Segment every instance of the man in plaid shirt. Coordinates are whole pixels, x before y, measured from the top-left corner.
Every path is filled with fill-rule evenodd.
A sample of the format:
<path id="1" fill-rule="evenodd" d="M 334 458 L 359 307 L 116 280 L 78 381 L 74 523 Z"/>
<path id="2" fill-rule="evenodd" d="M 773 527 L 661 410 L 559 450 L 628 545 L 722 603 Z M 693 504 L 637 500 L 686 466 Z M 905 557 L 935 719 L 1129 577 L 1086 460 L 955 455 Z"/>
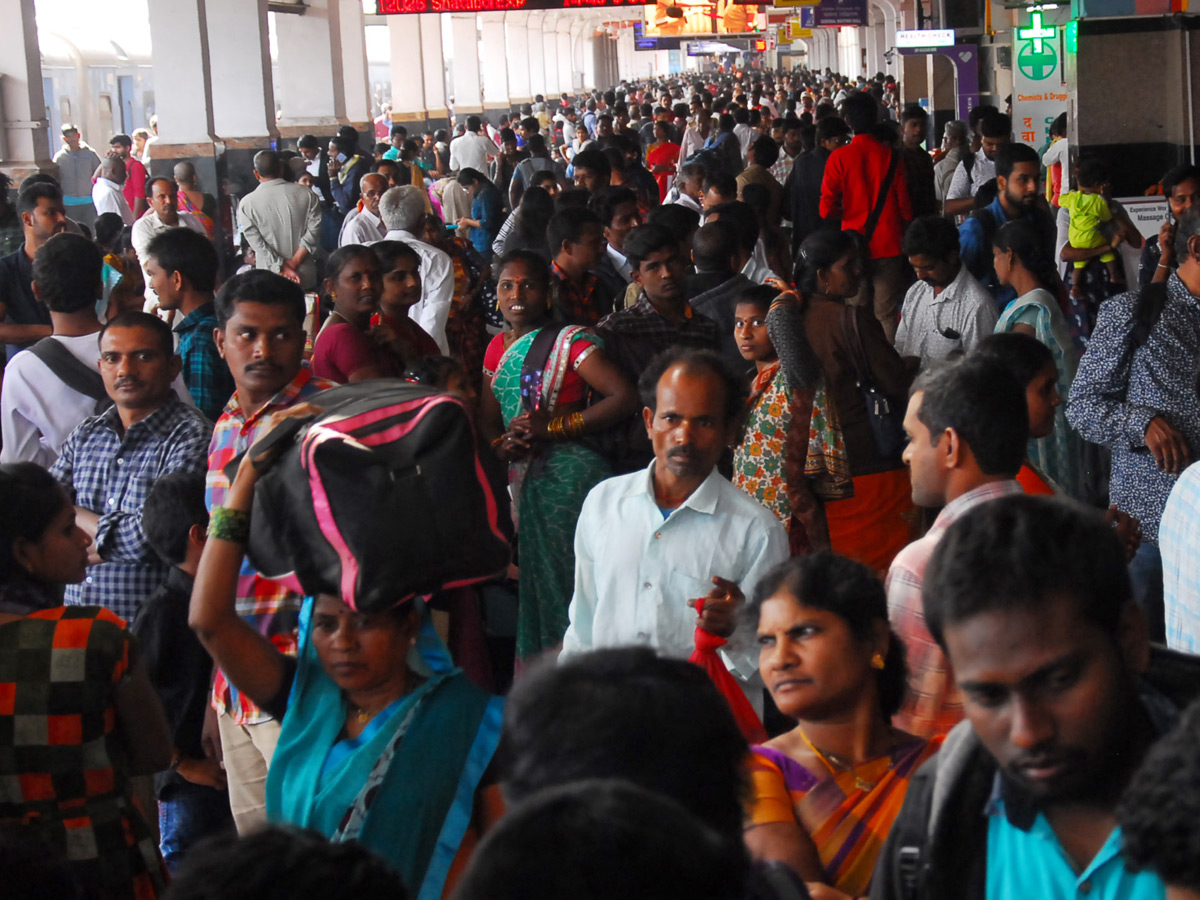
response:
<path id="1" fill-rule="evenodd" d="M 334 384 L 313 376 L 303 361 L 305 301 L 301 287 L 288 279 L 265 270 L 255 270 L 230 278 L 222 287 L 215 300 L 217 349 L 229 366 L 236 388 L 215 426 L 209 448 L 206 503 L 210 511 L 221 505 L 230 484 L 224 469 L 237 456 L 247 450 L 274 413 L 303 401 Z M 280 725 L 227 682 L 222 672 L 216 672 L 212 703 L 217 712 L 232 813 L 240 833 L 265 823 L 265 781 Z M 285 587 L 263 577 L 245 560 L 238 579 L 236 605 L 239 614 L 282 650 L 294 652 L 301 597 Z"/>
<path id="2" fill-rule="evenodd" d="M 927 534 L 899 552 L 888 571 L 886 583 L 890 623 L 905 645 L 909 672 L 908 694 L 894 721 L 898 728 L 924 738 L 946 733 L 963 717 L 961 701 L 943 652 L 925 625 L 922 590 L 926 566 L 945 531 L 968 510 L 987 501 L 1023 491 L 1015 478 L 1023 463 L 1028 435 L 1028 416 L 1024 391 L 1012 373 L 998 363 L 983 357 L 969 357 L 957 363 L 928 371 L 915 382 L 903 424 L 909 441 L 902 457 L 910 469 L 914 504 L 928 508 L 943 507 Z"/>
<path id="3" fill-rule="evenodd" d="M 93 539 L 85 582 L 66 587 L 66 604 L 102 606 L 131 621 L 141 604 L 165 579 L 168 570 L 148 543 L 141 524 L 142 507 L 155 480 L 173 471 L 202 472 L 211 425 L 198 410 L 178 399 L 171 386 L 180 369 L 169 327 L 157 317 L 138 311 L 127 311 L 110 320 L 99 334 L 99 369 L 113 406 L 101 414 L 85 419 L 69 436 L 51 470 L 76 505 L 78 523 Z"/>

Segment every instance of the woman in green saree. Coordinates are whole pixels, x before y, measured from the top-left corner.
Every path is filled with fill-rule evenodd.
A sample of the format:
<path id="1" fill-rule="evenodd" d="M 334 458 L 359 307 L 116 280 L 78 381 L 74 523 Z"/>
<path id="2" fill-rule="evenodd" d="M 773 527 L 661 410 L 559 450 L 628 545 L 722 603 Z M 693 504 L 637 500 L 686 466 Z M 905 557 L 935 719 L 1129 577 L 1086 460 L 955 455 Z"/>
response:
<path id="1" fill-rule="evenodd" d="M 549 268 L 541 257 L 525 250 L 506 254 L 497 265 L 498 306 L 511 329 L 495 337 L 484 354 L 484 390 L 481 397 L 481 429 L 499 458 L 509 464 L 514 513 L 519 537 L 519 591 L 517 657 L 521 664 L 539 653 L 559 647 L 568 624 L 568 610 L 574 583 L 574 529 L 584 500 L 593 486 L 613 473 L 608 461 L 587 439 L 630 416 L 638 406 L 635 387 L 603 351 L 600 339 L 585 327 L 552 323 L 549 316 Z"/>

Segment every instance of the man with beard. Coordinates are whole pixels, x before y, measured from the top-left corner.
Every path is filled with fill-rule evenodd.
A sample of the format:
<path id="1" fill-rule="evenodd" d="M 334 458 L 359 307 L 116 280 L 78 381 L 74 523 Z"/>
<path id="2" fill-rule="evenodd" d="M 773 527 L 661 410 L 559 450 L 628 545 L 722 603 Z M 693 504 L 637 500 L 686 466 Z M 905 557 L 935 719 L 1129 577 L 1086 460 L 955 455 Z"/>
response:
<path id="1" fill-rule="evenodd" d="M 1038 232 L 1045 258 L 1054 259 L 1055 224 L 1039 195 L 1040 159 L 1034 149 L 1022 143 L 1007 143 L 996 153 L 995 166 L 997 195 L 991 204 L 975 211 L 959 228 L 960 253 L 962 261 L 970 272 L 990 291 L 1000 311 L 1017 296 L 1014 288 L 1000 285 L 995 273 L 992 242 L 995 234 L 1006 223 L 1020 217 L 1028 217 Z"/>
<path id="2" fill-rule="evenodd" d="M 1132 871 L 1126 864 L 1115 807 L 1148 749 L 1170 728 L 1200 683 L 1196 659 L 1150 648 L 1144 619 L 1133 599 L 1120 541 L 1097 512 L 1046 498 L 1015 495 L 985 503 L 966 513 L 945 533 L 931 560 L 924 588 L 924 614 L 932 634 L 945 651 L 962 695 L 966 720 L 949 733 L 940 752 L 913 778 L 874 875 L 871 896 L 877 900 L 906 898 L 972 900 L 1036 897 L 1161 898 L 1165 889 L 1158 873 Z"/>
<path id="3" fill-rule="evenodd" d="M 259 269 L 237 275 L 225 282 L 215 299 L 217 349 L 228 364 L 236 389 L 215 426 L 209 448 L 206 503 L 210 511 L 222 504 L 229 487 L 226 465 L 249 448 L 274 413 L 302 402 L 334 384 L 314 376 L 303 361 L 305 302 L 301 286 L 282 276 Z M 219 670 L 213 685 L 213 706 L 217 711 L 232 814 L 240 833 L 265 824 L 265 778 L 279 733 L 279 724 L 231 686 Z M 283 651 L 294 651 L 301 597 L 280 584 L 261 577 L 247 560 L 243 562 L 236 589 L 238 613 Z"/>
<path id="4" fill-rule="evenodd" d="M 7 358 L 11 359 L 15 354 L 52 333 L 50 313 L 46 306 L 35 298 L 33 287 L 33 261 L 39 248 L 55 235 L 66 231 L 67 224 L 62 191 L 54 184 L 36 183 L 26 186 L 18 195 L 17 210 L 23 226 L 24 242 L 14 253 L 0 259 L 0 341 L 7 345 Z"/>
<path id="5" fill-rule="evenodd" d="M 653 646 L 664 656 L 687 659 L 692 651 L 695 626 L 727 639 L 735 634 L 734 610 L 767 572 L 788 557 L 787 536 L 778 519 L 719 475 L 715 464 L 734 438 L 746 399 L 741 380 L 715 352 L 675 347 L 655 358 L 639 380 L 645 426 L 655 454 L 647 469 L 605 480 L 590 491 L 579 517 L 575 537 L 575 585 L 561 659 L 601 647 Z M 752 633 L 738 634 L 725 649 L 725 661 L 754 706 L 761 710 L 763 694 Z"/>
<path id="6" fill-rule="evenodd" d="M 919 280 L 907 291 L 894 346 L 900 355 L 922 365 L 958 353 L 968 352 L 982 339 L 994 331 L 998 315 L 992 296 L 971 274 L 960 260 L 958 230 L 942 216 L 928 216 L 914 221 L 905 233 L 903 251 Z"/>

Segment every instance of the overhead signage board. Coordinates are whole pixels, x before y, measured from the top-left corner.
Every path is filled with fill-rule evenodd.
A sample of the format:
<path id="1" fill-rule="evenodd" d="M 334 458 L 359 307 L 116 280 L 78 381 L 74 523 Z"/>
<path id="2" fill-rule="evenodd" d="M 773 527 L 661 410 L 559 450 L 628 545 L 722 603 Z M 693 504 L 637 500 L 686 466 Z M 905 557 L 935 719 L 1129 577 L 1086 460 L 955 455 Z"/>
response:
<path id="1" fill-rule="evenodd" d="M 677 0 L 673 2 L 663 0 L 654 4 L 645 4 L 644 37 L 755 33 L 766 25 L 766 16 L 758 12 L 758 7 L 736 3 L 731 0 Z"/>
<path id="2" fill-rule="evenodd" d="M 498 11 L 541 10 L 554 9 L 593 9 L 639 7 L 653 4 L 653 0 L 376 0 L 376 10 L 378 15 L 395 15 L 429 13 L 472 13 Z"/>
<path id="3" fill-rule="evenodd" d="M 867 0 L 820 0 L 819 4 L 814 9 L 814 23 L 818 27 L 866 26 L 868 22 L 867 13 Z"/>
<path id="4" fill-rule="evenodd" d="M 925 29 L 921 30 L 901 30 L 896 32 L 896 47 L 901 49 L 933 47 L 947 47 L 955 44 L 955 33 L 953 29 Z"/>
<path id="5" fill-rule="evenodd" d="M 1063 49 L 1064 27 L 1053 19 L 1054 14 L 1036 10 L 1029 14 L 1027 23 L 1021 22 L 1022 14 L 1014 31 L 1013 74 L 1013 137 L 1041 152 L 1049 143 L 1049 129 L 1054 120 L 1067 110 L 1068 92 L 1065 83 Z"/>

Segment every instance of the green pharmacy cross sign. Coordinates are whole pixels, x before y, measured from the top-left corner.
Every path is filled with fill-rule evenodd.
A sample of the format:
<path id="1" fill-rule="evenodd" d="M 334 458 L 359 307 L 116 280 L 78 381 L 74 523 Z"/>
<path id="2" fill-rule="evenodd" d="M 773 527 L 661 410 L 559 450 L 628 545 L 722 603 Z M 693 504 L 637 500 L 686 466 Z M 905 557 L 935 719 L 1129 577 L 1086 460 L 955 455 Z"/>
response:
<path id="1" fill-rule="evenodd" d="M 1031 15 L 1030 27 L 1017 29 L 1016 35 L 1022 43 L 1017 56 L 1017 63 L 1022 73 L 1031 80 L 1044 80 L 1054 72 L 1058 63 L 1058 57 L 1054 45 L 1057 30 L 1056 26 L 1044 24 L 1042 12 L 1036 9 Z"/>

